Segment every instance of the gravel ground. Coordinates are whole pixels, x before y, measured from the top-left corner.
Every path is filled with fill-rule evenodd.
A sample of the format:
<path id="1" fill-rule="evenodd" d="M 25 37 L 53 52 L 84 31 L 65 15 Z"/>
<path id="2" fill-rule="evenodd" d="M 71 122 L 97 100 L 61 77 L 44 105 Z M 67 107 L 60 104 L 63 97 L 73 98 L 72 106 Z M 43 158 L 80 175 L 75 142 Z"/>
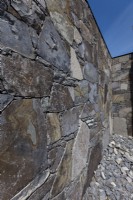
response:
<path id="1" fill-rule="evenodd" d="M 112 135 L 107 150 L 105 150 L 103 159 L 95 172 L 95 174 L 83 200 L 133 200 L 133 138 L 129 136 L 128 138 L 123 137 L 119 135 Z"/>

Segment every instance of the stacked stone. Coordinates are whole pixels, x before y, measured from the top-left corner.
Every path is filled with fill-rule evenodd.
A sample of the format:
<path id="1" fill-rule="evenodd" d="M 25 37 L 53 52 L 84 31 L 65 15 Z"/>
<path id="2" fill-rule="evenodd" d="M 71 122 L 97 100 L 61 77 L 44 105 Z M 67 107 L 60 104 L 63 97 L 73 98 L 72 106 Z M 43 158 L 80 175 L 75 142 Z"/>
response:
<path id="1" fill-rule="evenodd" d="M 95 170 L 102 157 L 102 153 L 107 144 L 111 130 L 111 59 L 93 18 L 92 14 L 85 0 L 73 0 L 69 1 L 59 0 L 9 0 L 11 1 L 1 0 L 0 3 L 0 200 L 24 200 L 57 199 L 80 200 L 86 191 Z"/>
<path id="2" fill-rule="evenodd" d="M 113 60 L 112 73 L 112 104 L 113 104 L 112 108 L 112 112 L 114 124 L 114 133 L 124 135 L 122 136 L 133 135 L 133 126 L 132 128 L 133 120 L 132 112 L 133 102 L 133 77 L 132 60 L 131 55 L 125 55 L 127 56 L 122 56 Z"/>
<path id="3" fill-rule="evenodd" d="M 95 172 L 95 174 L 83 200 L 132 200 L 133 198 L 133 138 L 130 136 L 127 138 L 117 135 L 113 135 L 110 140 L 110 141 L 109 145 L 107 149 L 104 153 L 103 159 Z"/>

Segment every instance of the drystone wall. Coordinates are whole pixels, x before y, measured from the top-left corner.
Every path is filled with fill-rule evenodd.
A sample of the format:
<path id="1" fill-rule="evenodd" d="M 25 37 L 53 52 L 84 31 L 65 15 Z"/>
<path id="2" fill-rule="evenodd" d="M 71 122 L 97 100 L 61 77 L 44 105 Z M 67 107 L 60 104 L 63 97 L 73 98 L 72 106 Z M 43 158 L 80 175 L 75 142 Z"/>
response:
<path id="1" fill-rule="evenodd" d="M 133 85 L 133 70 L 132 59 L 132 55 L 125 55 L 127 56 L 123 56 L 113 59 L 112 74 L 112 101 L 113 105 L 112 109 L 113 121 L 113 130 L 116 134 L 120 134 L 125 136 L 129 135 L 133 135 L 132 125 L 133 123 L 132 113 L 133 103 L 133 95 L 132 91 Z"/>
<path id="2" fill-rule="evenodd" d="M 52 199 L 55 200 L 81 200 L 85 194 L 91 180 L 93 173 L 101 159 L 103 150 L 108 143 L 109 134 L 112 130 L 111 115 L 111 59 L 104 43 L 98 30 L 91 12 L 85 0 L 1 0 L 0 3 L 0 199 L 3 200 L 42 200 Z"/>

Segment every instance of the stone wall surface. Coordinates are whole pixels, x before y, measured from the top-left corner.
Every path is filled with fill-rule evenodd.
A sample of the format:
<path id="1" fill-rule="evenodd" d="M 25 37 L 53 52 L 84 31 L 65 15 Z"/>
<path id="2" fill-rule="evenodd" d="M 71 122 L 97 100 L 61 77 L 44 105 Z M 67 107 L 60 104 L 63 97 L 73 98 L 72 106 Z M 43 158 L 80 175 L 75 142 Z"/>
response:
<path id="1" fill-rule="evenodd" d="M 112 105 L 113 124 L 113 130 L 116 134 L 120 134 L 125 136 L 129 135 L 133 135 L 133 126 L 132 128 L 133 120 L 132 116 L 133 100 L 133 95 L 132 91 L 133 85 L 133 74 L 132 55 L 125 55 L 127 56 L 122 56 L 114 59 L 113 61 L 112 72 L 112 101 L 113 107 Z"/>
<path id="2" fill-rule="evenodd" d="M 111 72 L 111 59 L 96 24 L 91 12 L 85 0 L 1 0 L 0 3 L 0 151 L 0 200 L 46 200 L 50 199 L 57 200 L 81 200 L 86 192 L 94 172 L 101 159 L 103 150 L 108 143 L 109 135 L 112 131 L 111 110 L 112 105 Z M 120 86 L 125 89 L 126 85 L 124 84 Z"/>

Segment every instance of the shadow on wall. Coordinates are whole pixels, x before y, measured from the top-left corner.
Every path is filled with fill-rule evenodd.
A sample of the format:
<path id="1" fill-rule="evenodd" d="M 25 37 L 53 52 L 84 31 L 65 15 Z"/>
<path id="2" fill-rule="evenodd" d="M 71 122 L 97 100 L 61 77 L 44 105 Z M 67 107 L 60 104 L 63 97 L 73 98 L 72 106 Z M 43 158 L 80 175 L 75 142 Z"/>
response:
<path id="1" fill-rule="evenodd" d="M 131 130 L 128 130 L 128 134 L 129 132 L 132 137 L 133 135 L 133 54 L 131 54 L 131 67 L 129 73 L 129 77 L 130 91 L 131 105 L 131 110 L 132 108 L 131 115 L 131 122 L 129 128 Z"/>

